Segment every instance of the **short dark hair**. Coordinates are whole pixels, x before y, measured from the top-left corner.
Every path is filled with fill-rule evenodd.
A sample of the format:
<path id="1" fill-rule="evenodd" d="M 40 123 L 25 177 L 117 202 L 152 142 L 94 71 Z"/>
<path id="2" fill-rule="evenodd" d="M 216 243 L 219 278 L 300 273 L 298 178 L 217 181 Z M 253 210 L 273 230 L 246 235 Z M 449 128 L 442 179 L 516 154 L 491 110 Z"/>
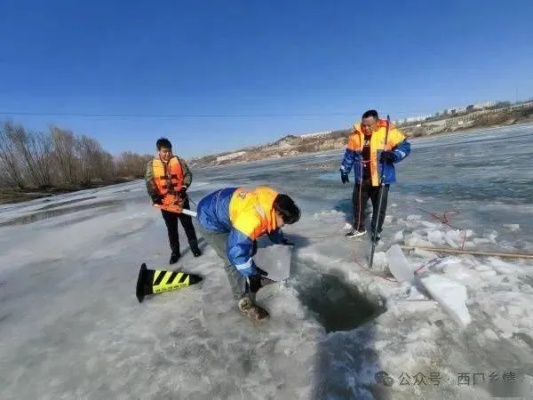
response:
<path id="1" fill-rule="evenodd" d="M 362 116 L 363 119 L 367 118 L 372 117 L 376 119 L 379 119 L 378 113 L 377 111 L 372 109 L 373 110 L 367 110 Z"/>
<path id="2" fill-rule="evenodd" d="M 285 224 L 293 224 L 297 222 L 300 218 L 301 212 L 299 208 L 289 196 L 285 194 L 278 194 L 274 200 L 273 207 L 276 212 L 280 214 Z"/>
<path id="3" fill-rule="evenodd" d="M 161 148 L 165 148 L 172 149 L 172 145 L 170 141 L 166 138 L 164 137 L 162 137 L 158 139 L 156 143 L 156 146 L 158 150 L 161 150 Z"/>

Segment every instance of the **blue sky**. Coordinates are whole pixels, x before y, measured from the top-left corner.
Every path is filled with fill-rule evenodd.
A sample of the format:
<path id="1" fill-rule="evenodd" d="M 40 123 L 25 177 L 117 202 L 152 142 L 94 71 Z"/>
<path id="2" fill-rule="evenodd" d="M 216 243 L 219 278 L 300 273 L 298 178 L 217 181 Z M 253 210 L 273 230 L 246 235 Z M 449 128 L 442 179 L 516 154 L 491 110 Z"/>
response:
<path id="1" fill-rule="evenodd" d="M 533 97 L 533 2 L 529 0 L 508 0 L 506 4 L 477 0 L 389 1 L 363 2 L 358 1 L 242 0 L 211 1 L 167 0 L 150 1 L 112 0 L 1 0 L 0 5 L 0 119 L 9 118 L 32 129 L 45 129 L 52 124 L 97 138 L 104 148 L 116 155 L 124 150 L 152 153 L 158 136 L 170 137 L 177 153 L 187 158 L 275 140 L 281 136 L 348 127 L 369 107 L 391 115 L 392 119 L 431 113 L 444 108 L 491 100 L 512 100 Z"/>

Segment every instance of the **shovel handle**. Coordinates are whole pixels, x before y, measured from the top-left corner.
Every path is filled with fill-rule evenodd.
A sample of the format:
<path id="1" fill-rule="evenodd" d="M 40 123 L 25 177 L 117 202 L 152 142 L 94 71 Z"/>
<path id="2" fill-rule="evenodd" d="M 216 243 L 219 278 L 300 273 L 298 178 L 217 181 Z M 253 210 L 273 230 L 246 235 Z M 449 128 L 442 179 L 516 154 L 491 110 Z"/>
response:
<path id="1" fill-rule="evenodd" d="M 188 215 L 192 217 L 196 217 L 197 216 L 197 212 L 190 210 L 186 209 L 182 209 L 182 213 Z"/>

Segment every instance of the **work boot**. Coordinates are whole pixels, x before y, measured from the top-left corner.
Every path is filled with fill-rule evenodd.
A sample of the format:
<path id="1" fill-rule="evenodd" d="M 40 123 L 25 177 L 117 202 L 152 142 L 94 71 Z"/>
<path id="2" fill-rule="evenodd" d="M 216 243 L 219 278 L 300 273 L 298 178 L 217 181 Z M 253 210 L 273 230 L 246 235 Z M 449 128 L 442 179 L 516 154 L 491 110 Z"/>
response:
<path id="1" fill-rule="evenodd" d="M 169 262 L 169 264 L 175 264 L 179 259 L 181 257 L 180 253 L 172 253 Z"/>
<path id="2" fill-rule="evenodd" d="M 198 257 L 202 255 L 202 254 L 201 250 L 197 247 L 193 248 L 191 248 L 191 251 L 194 257 Z"/>
<path id="3" fill-rule="evenodd" d="M 240 313 L 248 318 L 254 322 L 260 322 L 265 320 L 269 318 L 269 314 L 266 310 L 259 306 L 255 304 L 249 295 L 244 295 L 238 302 L 238 306 Z"/>

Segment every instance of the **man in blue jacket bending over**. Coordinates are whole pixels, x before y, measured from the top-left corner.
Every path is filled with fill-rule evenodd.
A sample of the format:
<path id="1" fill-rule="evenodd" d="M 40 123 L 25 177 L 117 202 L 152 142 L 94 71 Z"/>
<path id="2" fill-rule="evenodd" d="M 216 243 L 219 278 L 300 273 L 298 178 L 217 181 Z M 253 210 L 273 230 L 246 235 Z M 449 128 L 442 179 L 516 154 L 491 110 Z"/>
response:
<path id="1" fill-rule="evenodd" d="M 258 290 L 269 280 L 263 277 L 268 274 L 256 266 L 253 259 L 257 246 L 256 239 L 266 234 L 273 243 L 291 245 L 283 236 L 281 229 L 284 225 L 296 223 L 300 217 L 300 210 L 289 196 L 278 193 L 270 187 L 262 186 L 251 190 L 243 188 L 228 188 L 219 190 L 206 196 L 198 203 L 197 216 L 200 226 L 200 230 L 204 238 L 225 262 L 225 270 L 241 314 L 256 322 L 270 317 L 267 311 L 255 303 L 255 296 Z"/>

